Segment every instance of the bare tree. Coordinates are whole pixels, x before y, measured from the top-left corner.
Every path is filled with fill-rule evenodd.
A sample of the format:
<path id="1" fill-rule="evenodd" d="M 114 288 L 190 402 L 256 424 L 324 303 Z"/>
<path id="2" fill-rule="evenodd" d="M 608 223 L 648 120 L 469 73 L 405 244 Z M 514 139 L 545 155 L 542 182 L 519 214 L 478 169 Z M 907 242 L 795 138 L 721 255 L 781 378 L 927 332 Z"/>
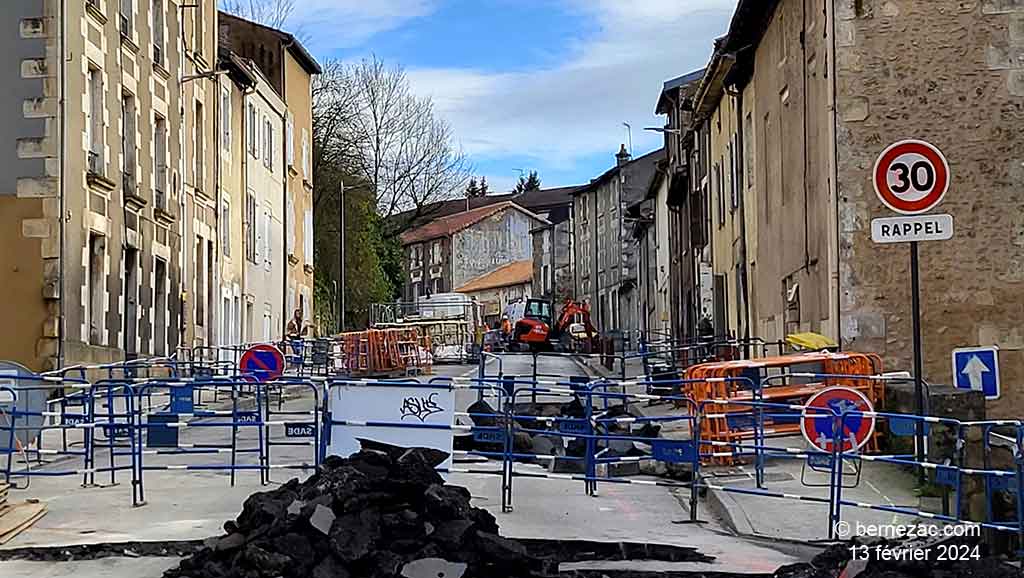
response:
<path id="1" fill-rule="evenodd" d="M 221 9 L 225 11 L 258 23 L 278 29 L 283 29 L 294 10 L 295 0 L 220 0 Z"/>
<path id="2" fill-rule="evenodd" d="M 344 167 L 344 171 L 373 190 L 378 214 L 387 219 L 400 212 L 411 211 L 414 219 L 420 217 L 437 201 L 457 197 L 463 190 L 470 168 L 465 155 L 454 143 L 454 135 L 449 125 L 435 114 L 431 100 L 414 94 L 401 67 L 389 67 L 375 57 L 345 66 L 335 61 L 328 62 L 314 86 L 314 174 L 319 175 L 331 168 Z M 318 179 L 317 184 L 322 188 L 325 183 Z"/>

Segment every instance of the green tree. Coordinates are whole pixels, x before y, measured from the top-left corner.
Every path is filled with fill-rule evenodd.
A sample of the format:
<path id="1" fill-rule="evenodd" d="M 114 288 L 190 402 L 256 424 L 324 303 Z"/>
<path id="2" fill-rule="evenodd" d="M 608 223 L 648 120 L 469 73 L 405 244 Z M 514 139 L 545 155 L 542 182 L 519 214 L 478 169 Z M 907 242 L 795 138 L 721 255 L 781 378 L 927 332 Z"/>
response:
<path id="1" fill-rule="evenodd" d="M 489 192 L 489 190 L 485 176 L 482 176 L 479 187 L 479 196 L 486 196 Z"/>
<path id="2" fill-rule="evenodd" d="M 541 181 L 536 171 L 531 171 L 527 177 L 520 175 L 519 179 L 514 190 L 515 194 L 520 194 L 529 191 L 541 189 Z"/>
<path id="3" fill-rule="evenodd" d="M 481 196 L 480 189 L 477 182 L 475 178 L 470 178 L 469 182 L 465 190 L 465 197 L 473 198 Z"/>

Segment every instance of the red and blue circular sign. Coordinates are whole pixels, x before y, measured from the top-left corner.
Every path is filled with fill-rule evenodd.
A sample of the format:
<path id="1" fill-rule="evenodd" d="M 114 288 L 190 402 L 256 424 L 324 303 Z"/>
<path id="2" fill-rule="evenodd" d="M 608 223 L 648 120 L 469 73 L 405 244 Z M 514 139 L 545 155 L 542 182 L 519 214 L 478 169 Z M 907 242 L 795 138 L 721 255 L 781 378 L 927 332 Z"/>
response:
<path id="1" fill-rule="evenodd" d="M 277 347 L 267 344 L 259 344 L 251 347 L 243 354 L 239 362 L 239 370 L 245 376 L 260 382 L 265 382 L 275 380 L 283 374 L 285 366 L 285 357 Z"/>
<path id="2" fill-rule="evenodd" d="M 876 421 L 874 415 L 865 416 L 860 414 L 874 412 L 873 405 L 865 395 L 857 390 L 845 387 L 831 387 L 818 392 L 806 402 L 801 421 L 801 430 L 805 438 L 815 449 L 826 452 L 834 452 L 837 437 L 840 441 L 839 452 L 850 452 L 858 450 L 867 443 L 874 431 Z M 841 431 L 835 432 L 837 424 Z M 851 412 L 857 412 L 852 415 L 847 415 Z"/>

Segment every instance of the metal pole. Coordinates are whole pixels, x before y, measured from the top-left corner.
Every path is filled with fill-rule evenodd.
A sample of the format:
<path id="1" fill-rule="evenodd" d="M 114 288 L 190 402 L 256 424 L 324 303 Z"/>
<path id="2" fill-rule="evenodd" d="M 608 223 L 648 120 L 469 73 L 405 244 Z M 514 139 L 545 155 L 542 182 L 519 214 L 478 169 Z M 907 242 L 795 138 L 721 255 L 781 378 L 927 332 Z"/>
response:
<path id="1" fill-rule="evenodd" d="M 345 266 L 346 262 L 345 239 L 345 187 L 342 181 L 339 190 L 339 279 L 338 302 L 338 315 L 337 319 L 338 327 L 338 333 L 344 332 L 346 323 L 345 298 Z"/>
<path id="2" fill-rule="evenodd" d="M 911 271 L 912 314 L 913 336 L 914 375 L 916 414 L 920 416 L 924 415 L 925 402 L 922 375 L 923 370 L 921 324 L 920 312 L 919 262 L 918 243 L 915 241 L 910 243 Z M 917 462 L 924 462 L 926 453 L 924 438 L 924 420 L 916 420 Z M 919 467 L 919 476 L 923 482 L 924 474 L 924 469 Z"/>

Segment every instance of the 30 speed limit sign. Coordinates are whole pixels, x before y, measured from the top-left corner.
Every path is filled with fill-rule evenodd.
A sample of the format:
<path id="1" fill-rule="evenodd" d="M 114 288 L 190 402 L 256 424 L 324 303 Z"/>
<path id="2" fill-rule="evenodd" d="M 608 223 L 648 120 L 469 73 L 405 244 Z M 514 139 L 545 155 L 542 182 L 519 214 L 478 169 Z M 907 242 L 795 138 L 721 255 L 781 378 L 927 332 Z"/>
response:
<path id="1" fill-rule="evenodd" d="M 890 209 L 903 214 L 912 215 L 927 212 L 941 202 L 949 187 L 950 181 L 950 170 L 947 160 L 938 148 L 931 144 L 920 140 L 904 140 L 893 144 L 883 151 L 876 162 L 873 174 L 874 186 L 879 199 Z"/>

